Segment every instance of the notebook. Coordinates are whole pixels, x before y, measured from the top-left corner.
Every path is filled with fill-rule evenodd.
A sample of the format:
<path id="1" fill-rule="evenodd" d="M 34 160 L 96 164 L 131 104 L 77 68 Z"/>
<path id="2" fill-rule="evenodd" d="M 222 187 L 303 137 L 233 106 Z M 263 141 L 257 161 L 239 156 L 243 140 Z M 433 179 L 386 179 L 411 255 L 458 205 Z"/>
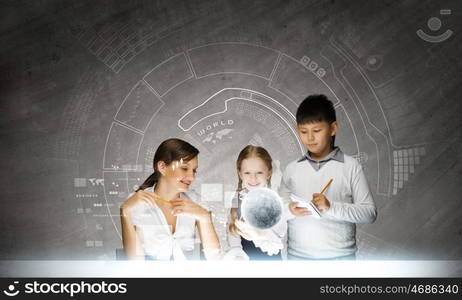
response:
<path id="1" fill-rule="evenodd" d="M 314 204 L 311 201 L 309 202 L 304 199 L 293 194 L 291 194 L 290 197 L 293 202 L 298 202 L 298 206 L 296 207 L 301 207 L 306 208 L 311 212 L 313 217 L 318 218 L 318 219 L 321 218 L 321 214 Z"/>

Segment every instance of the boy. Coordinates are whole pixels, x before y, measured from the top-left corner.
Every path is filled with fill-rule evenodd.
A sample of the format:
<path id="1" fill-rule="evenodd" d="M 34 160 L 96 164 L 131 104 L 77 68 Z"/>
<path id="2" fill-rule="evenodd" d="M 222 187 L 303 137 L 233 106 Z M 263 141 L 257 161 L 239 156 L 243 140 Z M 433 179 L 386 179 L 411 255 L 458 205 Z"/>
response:
<path id="1" fill-rule="evenodd" d="M 344 154 L 339 147 L 334 146 L 335 137 L 338 127 L 333 103 L 323 95 L 311 95 L 302 102 L 297 110 L 296 117 L 298 134 L 307 152 L 303 157 L 290 163 L 286 168 L 279 191 L 284 201 L 289 201 L 291 194 L 312 202 L 320 212 L 321 218 L 315 218 L 307 208 L 299 207 L 297 202 L 289 202 L 288 239 L 288 259 L 355 259 L 356 245 L 356 223 L 373 223 L 377 215 L 376 208 L 361 166 L 353 157 Z M 320 194 L 321 189 L 328 183 L 330 179 L 334 179 L 324 193 Z"/>

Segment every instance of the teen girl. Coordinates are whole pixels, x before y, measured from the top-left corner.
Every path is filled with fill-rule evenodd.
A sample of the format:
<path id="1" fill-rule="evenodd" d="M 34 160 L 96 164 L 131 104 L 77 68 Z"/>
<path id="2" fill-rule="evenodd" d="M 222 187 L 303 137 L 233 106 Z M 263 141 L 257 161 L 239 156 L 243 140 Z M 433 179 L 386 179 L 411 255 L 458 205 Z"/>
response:
<path id="1" fill-rule="evenodd" d="M 135 193 L 120 206 L 122 234 L 123 245 L 128 259 L 181 260 L 186 259 L 187 253 L 191 253 L 194 249 L 195 232 L 197 228 L 206 259 L 212 259 L 219 258 L 220 246 L 219 241 L 213 225 L 210 211 L 199 205 L 194 194 L 187 191 L 195 179 L 198 166 L 198 156 L 199 152 L 194 146 L 180 139 L 168 139 L 161 143 L 156 151 L 153 161 L 154 173 L 150 175 Z"/>

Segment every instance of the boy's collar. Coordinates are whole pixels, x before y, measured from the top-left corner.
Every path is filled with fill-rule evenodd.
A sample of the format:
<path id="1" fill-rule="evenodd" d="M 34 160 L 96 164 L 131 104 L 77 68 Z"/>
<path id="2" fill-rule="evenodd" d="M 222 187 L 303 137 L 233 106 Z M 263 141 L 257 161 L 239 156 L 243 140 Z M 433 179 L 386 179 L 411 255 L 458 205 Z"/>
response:
<path id="1" fill-rule="evenodd" d="M 343 163 L 344 161 L 344 154 L 340 149 L 340 148 L 336 146 L 326 157 L 319 161 L 320 162 L 324 162 L 333 159 L 331 160 L 336 160 Z M 296 162 L 301 162 L 307 159 L 314 162 L 319 162 L 311 158 L 309 151 L 307 151 L 307 153 Z"/>

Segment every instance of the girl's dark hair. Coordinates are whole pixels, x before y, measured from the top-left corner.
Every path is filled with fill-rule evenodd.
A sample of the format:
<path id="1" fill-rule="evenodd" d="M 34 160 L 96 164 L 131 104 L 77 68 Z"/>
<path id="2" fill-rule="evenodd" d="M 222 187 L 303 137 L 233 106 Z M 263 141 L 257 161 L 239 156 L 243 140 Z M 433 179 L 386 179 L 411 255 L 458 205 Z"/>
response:
<path id="1" fill-rule="evenodd" d="M 136 191 L 147 189 L 146 188 L 154 186 L 158 181 L 161 175 L 157 168 L 158 162 L 163 161 L 168 167 L 172 162 L 177 161 L 182 159 L 185 163 L 194 158 L 199 154 L 199 150 L 187 142 L 180 139 L 172 138 L 164 141 L 160 144 L 155 153 L 153 160 L 153 165 L 154 171 L 144 182 Z"/>
<path id="2" fill-rule="evenodd" d="M 297 110 L 296 115 L 296 121 L 298 125 L 315 122 L 322 122 L 324 121 L 331 124 L 336 120 L 336 114 L 333 102 L 328 99 L 325 95 L 319 94 L 321 95 L 311 95 L 307 97 L 302 101 Z M 335 143 L 335 136 L 332 136 L 332 147 Z"/>

